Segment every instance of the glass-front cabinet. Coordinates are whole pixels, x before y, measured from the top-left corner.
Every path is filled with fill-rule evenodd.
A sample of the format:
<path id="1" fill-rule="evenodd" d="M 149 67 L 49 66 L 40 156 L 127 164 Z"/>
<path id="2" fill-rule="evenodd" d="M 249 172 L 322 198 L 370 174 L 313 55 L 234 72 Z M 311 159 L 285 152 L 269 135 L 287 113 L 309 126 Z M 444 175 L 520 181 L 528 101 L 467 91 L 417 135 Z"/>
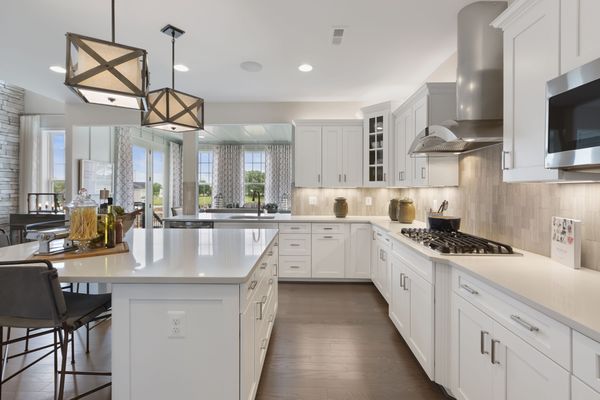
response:
<path id="1" fill-rule="evenodd" d="M 383 187 L 387 186 L 389 158 L 388 153 L 390 147 L 389 140 L 389 136 L 390 103 L 386 102 L 368 107 L 362 109 L 364 120 L 364 144 L 364 157 L 365 161 L 364 172 L 364 185 L 368 187 Z"/>

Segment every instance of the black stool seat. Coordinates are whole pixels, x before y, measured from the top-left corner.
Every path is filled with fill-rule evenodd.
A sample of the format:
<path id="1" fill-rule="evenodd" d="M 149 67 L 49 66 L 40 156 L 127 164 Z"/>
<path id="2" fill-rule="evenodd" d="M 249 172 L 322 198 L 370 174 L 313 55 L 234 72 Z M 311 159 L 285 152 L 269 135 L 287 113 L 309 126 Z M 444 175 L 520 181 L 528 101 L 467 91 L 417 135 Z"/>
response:
<path id="1" fill-rule="evenodd" d="M 64 296 L 67 312 L 64 320 L 71 330 L 75 330 L 93 320 L 99 315 L 109 310 L 111 306 L 111 294 L 99 294 L 95 295 L 65 292 L 63 296 Z"/>

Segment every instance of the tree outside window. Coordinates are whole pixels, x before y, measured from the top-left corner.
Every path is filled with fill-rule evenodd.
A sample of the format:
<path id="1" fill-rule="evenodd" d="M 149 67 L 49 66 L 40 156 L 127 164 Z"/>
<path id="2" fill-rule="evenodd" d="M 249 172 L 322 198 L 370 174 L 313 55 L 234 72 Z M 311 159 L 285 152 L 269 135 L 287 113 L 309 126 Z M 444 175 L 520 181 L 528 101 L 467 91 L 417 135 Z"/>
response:
<path id="1" fill-rule="evenodd" d="M 248 150 L 244 152 L 244 191 L 245 203 L 252 203 L 252 195 L 253 191 L 257 191 L 264 195 L 266 172 L 266 152 L 263 150 Z"/>
<path id="2" fill-rule="evenodd" d="M 65 163 L 65 135 L 64 131 L 49 131 L 50 139 L 51 164 L 50 179 L 50 188 L 52 192 L 59 193 L 64 195 L 65 189 L 65 170 L 66 172 Z"/>
<path id="3" fill-rule="evenodd" d="M 200 207 L 210 207 L 212 203 L 213 168 L 213 150 L 200 150 L 198 154 L 198 203 Z"/>

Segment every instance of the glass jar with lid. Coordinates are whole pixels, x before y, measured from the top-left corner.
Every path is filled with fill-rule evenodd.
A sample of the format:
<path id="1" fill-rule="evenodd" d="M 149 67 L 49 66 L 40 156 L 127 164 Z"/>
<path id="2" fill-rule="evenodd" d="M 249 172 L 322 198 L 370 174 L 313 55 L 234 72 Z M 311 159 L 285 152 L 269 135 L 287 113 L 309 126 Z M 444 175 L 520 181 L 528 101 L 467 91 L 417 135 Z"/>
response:
<path id="1" fill-rule="evenodd" d="M 98 237 L 97 218 L 97 209 L 98 205 L 91 197 L 85 188 L 81 188 L 75 199 L 65 206 L 67 210 L 67 215 L 70 221 L 70 230 L 69 239 L 76 243 L 81 252 L 88 251 L 91 242 Z"/>

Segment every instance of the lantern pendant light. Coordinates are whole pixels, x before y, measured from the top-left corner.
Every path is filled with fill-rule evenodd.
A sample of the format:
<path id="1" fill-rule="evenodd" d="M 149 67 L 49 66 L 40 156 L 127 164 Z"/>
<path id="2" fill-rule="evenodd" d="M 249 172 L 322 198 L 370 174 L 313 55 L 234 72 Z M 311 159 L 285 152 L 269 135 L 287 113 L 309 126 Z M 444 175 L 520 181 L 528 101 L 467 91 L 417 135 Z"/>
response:
<path id="1" fill-rule="evenodd" d="M 172 47 L 171 71 L 172 77 L 172 87 L 149 92 L 147 97 L 148 111 L 142 115 L 142 126 L 150 127 L 171 132 L 180 132 L 200 130 L 204 128 L 204 99 L 175 90 L 175 40 L 180 36 L 184 34 L 184 31 L 171 25 L 167 25 L 161 31 L 171 37 Z"/>
<path id="2" fill-rule="evenodd" d="M 111 0 L 112 32 L 112 41 L 106 41 L 67 32 L 67 44 L 65 84 L 86 103 L 106 105 L 145 111 L 149 83 L 146 50 L 123 45 L 115 42 L 115 0 Z"/>

